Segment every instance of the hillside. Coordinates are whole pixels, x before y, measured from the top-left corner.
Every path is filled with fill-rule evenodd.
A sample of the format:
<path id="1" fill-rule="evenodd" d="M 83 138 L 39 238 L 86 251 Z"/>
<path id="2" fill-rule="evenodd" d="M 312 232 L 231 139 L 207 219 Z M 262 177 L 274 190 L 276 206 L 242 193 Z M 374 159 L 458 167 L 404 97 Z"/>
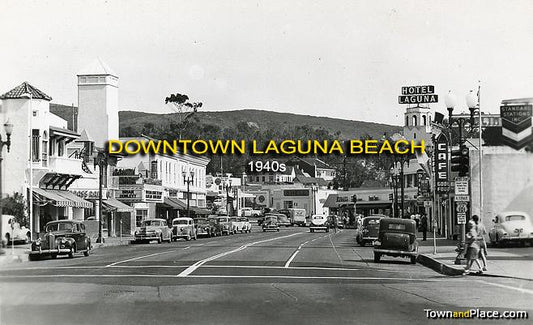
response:
<path id="1" fill-rule="evenodd" d="M 324 129 L 332 133 L 340 132 L 340 139 L 348 139 L 359 138 L 366 135 L 379 139 L 385 132 L 390 135 L 401 130 L 401 127 L 391 125 L 368 122 L 356 121 L 325 117 L 320 117 L 287 113 L 283 113 L 261 110 L 244 109 L 245 110 L 205 112 L 199 111 L 196 116 L 201 123 L 205 125 L 215 125 L 223 129 L 228 128 L 233 128 L 240 122 L 254 123 L 261 129 L 285 129 L 288 127 L 308 125 L 314 129 Z M 176 122 L 177 118 L 175 114 L 157 114 L 132 111 L 119 111 L 120 130 L 130 129 L 137 130 L 142 130 L 145 123 L 150 123 L 163 127 L 168 125 L 172 122 Z"/>

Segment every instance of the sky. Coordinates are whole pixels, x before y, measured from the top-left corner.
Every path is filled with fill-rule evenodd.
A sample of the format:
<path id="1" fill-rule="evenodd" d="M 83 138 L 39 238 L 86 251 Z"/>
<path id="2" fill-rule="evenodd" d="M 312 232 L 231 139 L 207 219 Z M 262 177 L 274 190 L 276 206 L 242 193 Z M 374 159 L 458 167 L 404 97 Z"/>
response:
<path id="1" fill-rule="evenodd" d="M 119 109 L 163 113 L 173 112 L 163 101 L 171 93 L 187 94 L 191 100 L 203 102 L 202 110 L 215 111 L 249 108 L 402 125 L 405 106 L 398 103 L 401 87 L 411 85 L 434 85 L 440 101 L 430 107 L 445 113 L 444 96 L 451 89 L 458 99 L 457 111 L 467 111 L 464 95 L 481 84 L 481 107 L 484 112 L 498 113 L 501 99 L 533 97 L 533 1 L 356 1 L 352 0 L 320 1 L 201 1 L 15 1 L 1 0 L 0 5 L 0 93 L 6 92 L 26 80 L 52 97 L 55 104 L 77 105 L 76 73 L 99 57 L 119 75 Z"/>

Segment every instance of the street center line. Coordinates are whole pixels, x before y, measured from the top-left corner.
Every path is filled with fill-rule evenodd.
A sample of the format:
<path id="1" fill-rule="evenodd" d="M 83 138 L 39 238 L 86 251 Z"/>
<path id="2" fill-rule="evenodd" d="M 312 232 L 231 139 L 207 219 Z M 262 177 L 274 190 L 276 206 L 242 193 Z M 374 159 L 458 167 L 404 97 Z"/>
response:
<path id="1" fill-rule="evenodd" d="M 289 268 L 290 264 L 299 252 L 303 246 L 309 242 L 309 240 L 305 242 L 299 245 L 299 246 L 296 250 L 291 256 L 284 266 L 284 268 Z"/>
<path id="2" fill-rule="evenodd" d="M 533 295 L 533 290 L 526 289 L 522 288 L 515 287 L 501 284 L 488 282 L 483 280 L 477 280 L 478 282 L 489 285 L 505 288 L 518 291 L 524 293 L 528 293 Z"/>
<path id="3" fill-rule="evenodd" d="M 293 233 L 293 234 L 264 240 L 258 241 L 243 245 L 235 249 L 229 251 L 223 252 L 218 254 L 199 261 L 190 266 L 179 274 L 178 273 L 177 277 L 184 277 L 188 276 L 197 269 L 206 263 L 236 252 L 241 251 L 251 246 L 262 243 L 290 237 L 297 235 L 304 234 L 302 233 Z"/>

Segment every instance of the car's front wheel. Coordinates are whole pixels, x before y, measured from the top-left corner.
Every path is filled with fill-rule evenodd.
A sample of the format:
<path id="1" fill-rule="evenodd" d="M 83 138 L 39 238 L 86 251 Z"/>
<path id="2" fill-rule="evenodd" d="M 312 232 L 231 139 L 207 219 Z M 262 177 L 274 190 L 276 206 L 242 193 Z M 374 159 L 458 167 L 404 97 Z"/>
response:
<path id="1" fill-rule="evenodd" d="M 410 259 L 411 264 L 416 264 L 417 257 L 415 256 L 411 256 Z"/>
<path id="2" fill-rule="evenodd" d="M 375 263 L 379 263 L 380 262 L 381 254 L 377 253 L 374 253 L 374 261 Z"/>
<path id="3" fill-rule="evenodd" d="M 164 236 L 162 234 L 158 237 L 157 242 L 159 244 L 161 244 L 163 240 L 162 236 Z"/>

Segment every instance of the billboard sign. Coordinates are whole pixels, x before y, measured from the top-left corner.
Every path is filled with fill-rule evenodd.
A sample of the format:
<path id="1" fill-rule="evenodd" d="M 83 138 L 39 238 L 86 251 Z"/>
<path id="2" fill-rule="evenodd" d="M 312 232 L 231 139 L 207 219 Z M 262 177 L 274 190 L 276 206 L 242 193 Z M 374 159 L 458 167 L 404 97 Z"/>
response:
<path id="1" fill-rule="evenodd" d="M 523 103 L 506 103 L 506 101 L 502 101 L 502 106 L 500 106 L 500 112 L 502 123 L 502 135 L 505 143 L 516 150 L 523 148 L 528 142 L 533 140 L 532 115 L 533 117 L 533 103 L 521 102 Z"/>

